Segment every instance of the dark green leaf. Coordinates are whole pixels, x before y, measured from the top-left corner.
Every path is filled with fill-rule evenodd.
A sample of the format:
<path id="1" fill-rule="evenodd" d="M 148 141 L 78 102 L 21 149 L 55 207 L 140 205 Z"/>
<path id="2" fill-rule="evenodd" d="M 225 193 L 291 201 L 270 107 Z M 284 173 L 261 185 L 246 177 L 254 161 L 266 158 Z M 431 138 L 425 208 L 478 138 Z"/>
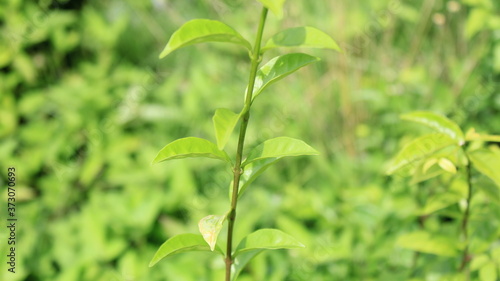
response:
<path id="1" fill-rule="evenodd" d="M 199 138 L 193 137 L 188 137 L 186 138 L 179 139 L 167 145 L 161 149 L 153 161 L 153 164 L 169 160 L 187 158 L 202 157 L 218 159 L 225 161 L 230 163 L 231 161 L 226 152 L 219 150 L 215 144 L 207 140 Z"/>
<path id="2" fill-rule="evenodd" d="M 289 156 L 312 155 L 317 155 L 320 153 L 308 145 L 304 142 L 300 140 L 287 137 L 279 137 L 273 139 L 267 140 L 250 151 L 249 155 L 242 165 L 244 167 L 249 164 L 255 161 L 268 158 L 279 158 Z"/>
<path id="3" fill-rule="evenodd" d="M 419 123 L 427 126 L 434 129 L 438 132 L 446 135 L 457 142 L 457 144 L 461 146 L 465 143 L 465 138 L 463 133 L 459 126 L 454 122 L 447 118 L 441 115 L 430 112 L 418 111 L 402 115 L 401 118 L 407 120 Z"/>
<path id="4" fill-rule="evenodd" d="M 305 54 L 301 53 L 294 53 L 276 57 L 272 59 L 267 63 L 258 71 L 255 83 L 253 94 L 253 99 L 255 99 L 265 88 L 274 83 L 296 71 L 301 68 L 309 64 L 319 61 L 319 58 Z"/>
<path id="5" fill-rule="evenodd" d="M 439 133 L 433 133 L 420 137 L 405 145 L 395 158 L 390 162 L 389 166 L 386 171 L 387 174 L 392 174 L 402 168 L 410 164 L 414 164 L 415 162 L 424 158 L 439 150 L 451 145 L 455 144 L 455 141 L 449 138 L 447 135 Z"/>
<path id="6" fill-rule="evenodd" d="M 249 50 L 251 50 L 251 44 L 245 39 L 235 30 L 229 26 L 221 22 L 213 20 L 203 19 L 195 19 L 185 23 L 178 30 L 173 33 L 166 46 L 160 55 L 161 59 L 177 49 L 194 44 L 206 42 L 225 42 L 237 44 L 244 46 Z"/>
<path id="7" fill-rule="evenodd" d="M 201 235 L 193 234 L 181 234 L 173 237 L 164 242 L 160 247 L 150 262 L 149 267 L 153 266 L 162 259 L 166 257 L 185 252 L 194 251 L 211 251 L 210 247 L 205 241 Z M 220 254 L 222 252 L 218 247 L 217 250 Z"/>
<path id="8" fill-rule="evenodd" d="M 341 51 L 341 50 L 335 41 L 328 35 L 322 31 L 317 29 L 313 27 L 296 27 L 284 30 L 276 34 L 269 39 L 265 45 L 262 50 L 264 51 L 269 49 L 281 47 L 297 47 L 320 48 L 332 49 L 334 50 Z"/>
<path id="9" fill-rule="evenodd" d="M 230 110 L 221 108 L 222 109 L 217 109 L 213 117 L 213 122 L 217 141 L 218 149 L 223 150 L 240 117 L 240 115 L 235 113 Z"/>
<path id="10" fill-rule="evenodd" d="M 260 229 L 250 234 L 243 239 L 239 244 L 234 254 L 235 257 L 243 253 L 254 250 L 261 249 L 282 249 L 301 248 L 306 247 L 291 236 L 279 230 L 275 229 Z"/>

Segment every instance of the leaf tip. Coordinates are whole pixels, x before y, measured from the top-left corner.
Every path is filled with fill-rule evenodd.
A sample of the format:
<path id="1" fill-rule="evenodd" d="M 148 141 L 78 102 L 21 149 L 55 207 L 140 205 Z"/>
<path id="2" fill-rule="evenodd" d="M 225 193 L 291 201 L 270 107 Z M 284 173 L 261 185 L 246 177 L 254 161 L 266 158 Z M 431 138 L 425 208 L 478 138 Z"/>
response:
<path id="1" fill-rule="evenodd" d="M 149 262 L 148 267 L 150 268 L 154 266 L 155 264 L 156 266 L 157 261 L 154 260 L 154 258 Z"/>
<path id="2" fill-rule="evenodd" d="M 165 48 L 160 54 L 158 58 L 161 59 L 165 58 L 167 55 L 171 53 L 171 50 L 167 48 Z"/>

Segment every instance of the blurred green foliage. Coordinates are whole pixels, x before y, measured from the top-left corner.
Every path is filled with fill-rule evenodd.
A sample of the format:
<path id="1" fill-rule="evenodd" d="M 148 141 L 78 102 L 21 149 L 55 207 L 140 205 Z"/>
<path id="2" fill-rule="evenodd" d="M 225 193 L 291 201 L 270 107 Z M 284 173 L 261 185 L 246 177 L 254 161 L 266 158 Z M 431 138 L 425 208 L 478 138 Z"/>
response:
<path id="1" fill-rule="evenodd" d="M 149 166 L 156 152 L 167 143 L 180 137 L 197 136 L 213 140 L 211 117 L 216 107 L 239 109 L 248 73 L 247 53 L 220 44 L 207 44 L 189 48 L 159 61 L 158 56 L 171 32 L 191 18 L 222 19 L 250 39 L 256 26 L 258 2 L 238 0 L 169 1 L 165 0 L 51 1 L 4 0 L 0 5 L 0 163 L 2 187 L 5 183 L 8 166 L 17 167 L 18 260 L 16 275 L 7 272 L 6 262 L 0 263 L 1 280 L 99 281 L 104 280 L 222 280 L 224 264 L 210 255 L 181 255 L 151 269 L 146 266 L 159 245 L 169 237 L 184 232 L 197 232 L 196 222 L 207 214 L 225 212 L 231 173 L 213 161 L 179 161 L 157 166 Z M 300 72 L 300 79 L 291 77 L 258 100 L 260 111 L 253 112 L 248 134 L 250 146 L 271 137 L 284 135 L 304 139 L 322 153 L 319 157 L 282 162 L 259 178 L 237 208 L 246 209 L 237 220 L 236 241 L 256 228 L 274 227 L 292 234 L 308 248 L 287 253 L 279 251 L 259 256 L 241 276 L 241 280 L 450 280 L 460 258 L 421 254 L 414 266 L 414 252 L 395 245 L 399 236 L 418 229 L 423 190 L 449 189 L 445 179 L 416 185 L 404 178 L 387 178 L 381 168 L 400 146 L 421 133 L 419 127 L 399 121 L 398 114 L 416 110 L 429 110 L 447 115 L 466 129 L 473 127 L 479 132 L 500 134 L 500 2 L 493 0 L 444 1 L 440 0 L 322 1 L 288 0 L 282 22 L 270 16 L 265 37 L 282 28 L 308 24 L 330 33 L 345 51 L 344 56 L 316 50 L 325 60 Z M 481 186 L 471 223 L 478 263 L 488 264 L 488 273 L 478 271 L 482 264 L 473 264 L 473 280 L 485 281 L 500 265 L 500 194 L 486 178 L 476 177 Z M 459 203 L 436 211 L 425 226 L 438 234 L 459 231 Z M 7 233 L 1 230 L 0 251 L 6 250 Z"/>

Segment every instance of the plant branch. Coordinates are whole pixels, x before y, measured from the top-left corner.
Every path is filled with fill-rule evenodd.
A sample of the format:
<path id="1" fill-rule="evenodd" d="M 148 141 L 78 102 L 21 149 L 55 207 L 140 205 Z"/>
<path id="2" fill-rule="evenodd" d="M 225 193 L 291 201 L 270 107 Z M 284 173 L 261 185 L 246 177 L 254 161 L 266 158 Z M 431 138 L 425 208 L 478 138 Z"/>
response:
<path id="1" fill-rule="evenodd" d="M 232 249 L 233 239 L 233 232 L 236 215 L 236 211 L 239 189 L 240 175 L 241 177 L 242 171 L 241 166 L 243 154 L 243 149 L 247 127 L 249 122 L 252 97 L 255 81 L 259 64 L 261 60 L 261 44 L 264 27 L 268 9 L 264 7 L 262 11 L 256 37 L 253 51 L 250 55 L 251 63 L 251 67 L 248 85 L 246 94 L 244 107 L 242 113 L 242 117 L 237 148 L 235 165 L 233 169 L 233 176 L 234 174 L 231 201 L 231 208 L 228 217 L 228 229 L 226 255 L 225 261 L 226 266 L 225 281 L 231 281 L 231 266 L 233 263 Z"/>
<path id="2" fill-rule="evenodd" d="M 462 235 L 466 243 L 463 253 L 461 264 L 459 270 L 463 272 L 466 268 L 470 260 L 470 257 L 468 251 L 468 226 L 470 214 L 470 208 L 473 189 L 472 191 L 471 170 L 471 163 L 467 156 L 466 174 L 468 189 L 467 202 L 466 209 L 464 215 L 462 219 L 461 228 Z M 468 154 L 464 151 L 466 156 Z"/>

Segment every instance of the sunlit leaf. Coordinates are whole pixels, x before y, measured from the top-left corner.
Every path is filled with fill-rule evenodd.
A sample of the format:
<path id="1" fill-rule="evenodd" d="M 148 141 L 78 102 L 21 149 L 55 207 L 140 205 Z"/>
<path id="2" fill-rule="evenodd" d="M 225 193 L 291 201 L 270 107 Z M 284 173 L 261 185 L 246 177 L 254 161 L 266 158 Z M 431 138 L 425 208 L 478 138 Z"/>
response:
<path id="1" fill-rule="evenodd" d="M 496 135 L 492 135 L 482 134 L 477 133 L 474 128 L 472 128 L 468 130 L 465 136 L 466 141 L 476 141 L 495 142 L 499 142 L 500 144 L 500 136 Z"/>
<path id="2" fill-rule="evenodd" d="M 241 272 L 250 261 L 252 259 L 260 253 L 264 251 L 263 249 L 256 249 L 258 250 L 253 250 L 242 253 L 237 256 L 234 261 L 231 267 L 231 281 L 235 281 Z"/>
<path id="3" fill-rule="evenodd" d="M 467 39 L 470 39 L 480 31 L 487 28 L 488 21 L 484 19 L 487 19 L 491 17 L 491 12 L 487 9 L 480 7 L 482 8 L 475 8 L 471 10 L 466 22 L 465 29 L 465 34 Z"/>
<path id="4" fill-rule="evenodd" d="M 438 165 L 444 170 L 450 173 L 454 174 L 458 171 L 457 170 L 455 166 L 449 159 L 445 158 L 440 158 L 438 162 Z"/>
<path id="5" fill-rule="evenodd" d="M 281 19 L 283 15 L 283 6 L 286 0 L 256 0 L 260 2 L 274 14 L 275 14 L 278 19 Z"/>
<path id="6" fill-rule="evenodd" d="M 432 134 L 424 135 L 412 141 L 403 147 L 396 157 L 390 162 L 388 167 L 386 173 L 390 175 L 402 168 L 426 157 L 439 150 L 451 145 L 455 144 L 455 141 L 448 137 L 447 135 L 439 133 L 434 133 Z"/>
<path id="7" fill-rule="evenodd" d="M 412 170 L 410 170 L 412 179 L 410 183 L 412 184 L 416 184 L 433 178 L 443 174 L 445 171 L 436 165 L 432 165 L 429 169 L 424 172 L 423 170 L 423 166 L 428 163 L 422 163 L 422 160 L 419 165 L 420 166 L 416 166 L 416 169 Z"/>
<path id="8" fill-rule="evenodd" d="M 247 158 L 242 165 L 242 168 L 249 164 L 255 161 L 267 158 L 279 158 L 289 156 L 314 155 L 318 155 L 320 153 L 308 145 L 304 142 L 300 140 L 287 137 L 279 137 L 264 141 L 264 142 L 251 150 Z"/>
<path id="9" fill-rule="evenodd" d="M 465 138 L 463 133 L 459 126 L 454 122 L 447 118 L 441 115 L 430 112 L 418 111 L 402 115 L 401 118 L 407 120 L 419 123 L 427 126 L 435 130 L 440 133 L 444 134 L 448 136 L 453 140 L 457 141 L 458 145 L 463 145 L 465 142 Z"/>
<path id="10" fill-rule="evenodd" d="M 313 27 L 297 27 L 286 29 L 276 34 L 269 39 L 265 45 L 262 50 L 264 51 L 269 49 L 281 47 L 297 47 L 320 48 L 331 49 L 341 51 L 341 50 L 335 41 L 327 34 L 320 30 Z"/>
<path id="11" fill-rule="evenodd" d="M 279 230 L 275 229 L 260 229 L 250 234 L 243 239 L 239 244 L 234 254 L 235 257 L 243 253 L 254 250 L 261 249 L 282 249 L 301 248 L 305 247 L 304 245 L 291 236 Z"/>
<path id="12" fill-rule="evenodd" d="M 263 66 L 260 69 L 257 74 L 253 94 L 253 99 L 255 99 L 264 89 L 270 85 L 291 74 L 301 68 L 309 64 L 319 61 L 319 58 L 305 54 L 301 53 L 293 53 L 276 57 L 272 59 Z"/>
<path id="13" fill-rule="evenodd" d="M 492 151 L 485 149 L 479 149 L 468 153 L 468 158 L 473 162 L 473 167 L 483 174 L 485 175 L 495 182 L 500 189 L 500 169 L 499 171 L 500 163 L 500 153 L 496 153 Z"/>
<path id="14" fill-rule="evenodd" d="M 221 108 L 222 109 L 217 109 L 213 117 L 213 122 L 217 141 L 217 145 L 220 150 L 224 149 L 224 148 L 236 125 L 240 117 L 240 115 L 233 112 L 227 109 Z"/>
<path id="15" fill-rule="evenodd" d="M 152 267 L 162 259 L 166 257 L 185 252 L 194 251 L 211 251 L 210 247 L 207 244 L 201 235 L 195 234 L 181 234 L 172 237 L 162 244 L 153 257 L 149 264 L 149 267 Z M 218 248 L 216 248 L 218 252 L 222 254 L 222 251 Z"/>
<path id="16" fill-rule="evenodd" d="M 215 249 L 216 241 L 217 243 L 217 238 L 223 226 L 223 223 L 226 217 L 225 215 L 223 216 L 210 215 L 201 219 L 198 224 L 200 232 L 212 251 Z"/>
<path id="17" fill-rule="evenodd" d="M 497 265 L 493 262 L 488 262 L 487 264 L 482 267 L 479 271 L 479 276 L 481 281 L 496 281 L 497 279 Z"/>
<path id="18" fill-rule="evenodd" d="M 207 140 L 199 138 L 193 137 L 188 137 L 186 138 L 182 138 L 170 143 L 161 149 L 153 161 L 153 164 L 169 160 L 187 158 L 202 157 L 218 159 L 231 163 L 230 159 L 226 152 L 219 150 L 215 144 Z"/>
<path id="19" fill-rule="evenodd" d="M 235 30 L 229 26 L 221 22 L 213 20 L 203 19 L 193 19 L 195 20 L 188 21 L 172 34 L 166 46 L 160 55 L 160 59 L 164 57 L 176 50 L 183 47 L 199 43 L 208 42 L 225 42 L 237 44 L 244 46 L 249 50 L 251 50 L 251 44 L 245 39 Z"/>
<path id="20" fill-rule="evenodd" d="M 434 158 L 430 158 L 432 159 L 428 159 L 423 166 L 422 170 L 424 174 L 430 169 L 428 168 L 430 168 L 438 162 L 438 159 Z"/>
<path id="21" fill-rule="evenodd" d="M 417 232 L 407 233 L 397 238 L 396 244 L 400 247 L 420 252 L 438 255 L 441 256 L 454 256 L 458 254 L 459 250 L 457 246 L 460 243 L 454 238 L 446 236 L 434 235 L 428 232 L 424 231 L 415 231 Z"/>
<path id="22" fill-rule="evenodd" d="M 485 254 L 481 254 L 483 255 L 479 255 L 475 256 L 473 260 L 471 261 L 470 268 L 471 271 L 475 271 L 481 268 L 489 262 L 490 260 L 489 256 Z"/>

